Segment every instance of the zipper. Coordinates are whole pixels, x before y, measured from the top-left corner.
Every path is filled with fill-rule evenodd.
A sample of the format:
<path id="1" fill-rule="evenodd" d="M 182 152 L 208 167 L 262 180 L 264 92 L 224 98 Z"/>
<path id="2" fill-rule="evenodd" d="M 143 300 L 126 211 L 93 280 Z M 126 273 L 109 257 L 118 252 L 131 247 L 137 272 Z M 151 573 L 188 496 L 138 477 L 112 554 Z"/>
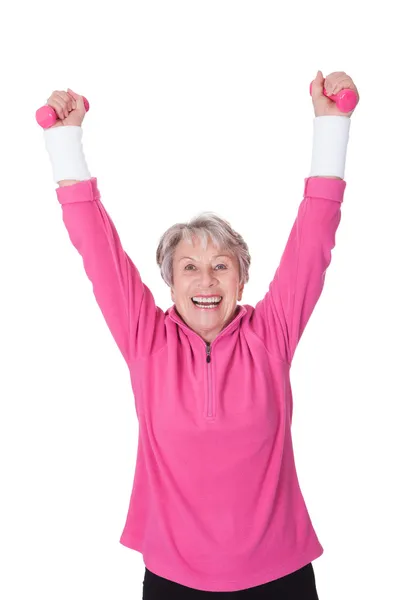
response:
<path id="1" fill-rule="evenodd" d="M 209 363 L 211 362 L 211 350 L 210 343 L 206 342 L 206 362 Z"/>
<path id="2" fill-rule="evenodd" d="M 207 374 L 208 393 L 207 404 L 207 417 L 213 417 L 212 410 L 212 390 L 211 367 L 211 344 L 206 341 L 206 352 Z"/>
<path id="3" fill-rule="evenodd" d="M 207 387 L 207 418 L 213 418 L 212 405 L 212 381 L 211 358 L 211 344 L 206 341 L 206 353 Z M 169 318 L 189 334 L 199 339 L 204 343 L 204 340 L 195 332 L 185 324 L 179 315 L 176 316 L 172 310 L 168 312 Z M 241 306 L 238 314 L 230 324 L 217 336 L 213 342 L 214 345 L 219 339 L 230 331 L 241 319 L 245 315 L 247 311 L 245 307 Z"/>

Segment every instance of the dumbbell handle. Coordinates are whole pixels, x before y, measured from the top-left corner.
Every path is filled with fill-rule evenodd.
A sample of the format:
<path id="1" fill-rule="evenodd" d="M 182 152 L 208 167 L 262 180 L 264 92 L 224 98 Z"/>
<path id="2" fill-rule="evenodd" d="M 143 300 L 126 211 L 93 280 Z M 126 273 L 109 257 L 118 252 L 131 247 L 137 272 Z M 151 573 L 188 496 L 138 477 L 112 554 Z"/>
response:
<path id="1" fill-rule="evenodd" d="M 58 119 L 58 115 L 54 109 L 48 105 L 41 106 L 36 112 L 36 120 L 39 125 L 44 129 L 50 128 L 55 124 Z M 88 101 L 84 96 L 83 99 L 86 112 L 89 111 L 90 106 Z"/>
<path id="2" fill-rule="evenodd" d="M 342 89 L 338 94 L 332 95 L 328 95 L 324 87 L 323 92 L 326 97 L 335 102 L 338 108 L 341 112 L 346 113 L 350 112 L 354 109 L 358 102 L 357 95 L 354 90 L 350 89 Z M 312 95 L 312 81 L 310 87 L 310 95 Z"/>

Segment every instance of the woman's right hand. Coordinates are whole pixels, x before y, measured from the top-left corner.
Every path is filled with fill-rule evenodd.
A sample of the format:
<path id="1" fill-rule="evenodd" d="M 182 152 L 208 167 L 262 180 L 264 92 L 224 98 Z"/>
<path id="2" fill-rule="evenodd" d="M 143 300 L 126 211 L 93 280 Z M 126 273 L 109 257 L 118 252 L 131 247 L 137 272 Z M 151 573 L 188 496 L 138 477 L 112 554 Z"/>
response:
<path id="1" fill-rule="evenodd" d="M 67 92 L 61 91 L 54 91 L 51 95 L 47 102 L 47 104 L 53 108 L 57 115 L 58 119 L 56 122 L 51 128 L 62 126 L 81 126 L 86 113 L 83 98 L 67 87 Z"/>

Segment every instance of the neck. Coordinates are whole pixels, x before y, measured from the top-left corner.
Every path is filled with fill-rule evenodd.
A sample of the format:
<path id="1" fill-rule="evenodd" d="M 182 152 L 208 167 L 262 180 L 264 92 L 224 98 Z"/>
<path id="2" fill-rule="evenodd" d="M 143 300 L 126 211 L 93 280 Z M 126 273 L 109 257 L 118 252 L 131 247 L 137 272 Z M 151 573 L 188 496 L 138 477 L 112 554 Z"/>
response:
<path id="1" fill-rule="evenodd" d="M 189 327 L 206 343 L 211 344 L 216 338 L 234 319 L 237 315 L 240 310 L 240 306 L 238 304 L 235 310 L 230 318 L 224 324 L 221 328 L 218 328 L 213 330 L 193 329 L 183 318 L 178 311 L 175 304 L 175 309 L 177 313 L 184 323 Z"/>

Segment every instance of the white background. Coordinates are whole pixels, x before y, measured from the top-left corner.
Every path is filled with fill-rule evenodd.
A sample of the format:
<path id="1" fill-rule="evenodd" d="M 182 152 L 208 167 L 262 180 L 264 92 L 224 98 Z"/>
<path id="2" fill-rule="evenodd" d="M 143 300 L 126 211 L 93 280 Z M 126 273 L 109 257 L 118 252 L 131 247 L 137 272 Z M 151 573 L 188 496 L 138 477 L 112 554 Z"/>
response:
<path id="1" fill-rule="evenodd" d="M 140 599 L 145 565 L 140 554 L 119 544 L 128 508 L 136 458 L 137 420 L 128 370 L 98 308 L 80 258 L 65 229 L 41 129 L 35 122 L 35 112 L 55 90 L 70 88 L 88 98 L 91 106 L 83 124 L 85 156 L 92 175 L 97 177 L 102 200 L 116 226 L 124 246 L 163 310 L 171 305 L 168 289 L 161 279 L 154 255 L 163 230 L 204 210 L 213 210 L 229 220 L 251 246 L 252 266 L 242 303 L 254 304 L 265 294 L 279 261 L 302 196 L 311 161 L 313 110 L 308 90 L 316 72 L 346 71 L 357 84 L 362 99 L 352 118 L 345 176 L 347 184 L 339 229 L 323 293 L 299 345 L 292 369 L 294 400 L 293 435 L 299 480 L 314 526 L 325 552 L 314 564 L 320 600 L 400 598 L 398 583 L 399 539 L 399 324 L 398 180 L 399 164 L 399 37 L 394 3 L 314 2 L 208 1 L 50 2 L 38 1 L 1 8 L 1 207 L 0 550 L 0 597 L 5 600 Z"/>

